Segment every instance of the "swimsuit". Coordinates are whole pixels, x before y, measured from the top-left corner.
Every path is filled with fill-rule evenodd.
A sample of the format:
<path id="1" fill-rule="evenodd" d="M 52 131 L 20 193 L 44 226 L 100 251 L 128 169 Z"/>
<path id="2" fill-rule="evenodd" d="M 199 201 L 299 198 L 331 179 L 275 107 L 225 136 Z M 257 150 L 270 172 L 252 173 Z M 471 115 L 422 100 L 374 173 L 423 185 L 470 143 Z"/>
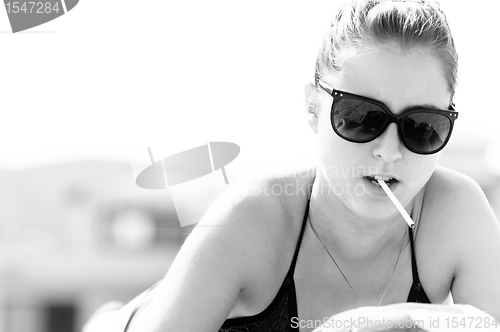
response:
<path id="1" fill-rule="evenodd" d="M 298 332 L 297 320 L 298 314 L 294 280 L 293 279 L 294 270 L 308 215 L 309 205 L 308 201 L 301 230 L 291 265 L 283 283 L 274 299 L 271 303 L 264 311 L 252 316 L 227 319 L 220 328 L 218 332 Z M 410 239 L 413 282 L 406 302 L 427 303 L 431 303 L 426 294 L 420 282 L 416 263 L 413 236 L 413 230 L 409 226 L 409 235 Z M 412 217 L 417 226 L 419 220 L 423 198 L 423 189 L 416 197 Z M 295 324 L 291 324 L 294 316 Z"/>
<path id="2" fill-rule="evenodd" d="M 299 332 L 297 324 L 292 324 L 292 318 L 297 319 L 298 315 L 295 287 L 293 276 L 296 263 L 306 224 L 308 217 L 309 205 L 308 201 L 298 241 L 290 268 L 277 294 L 269 306 L 261 312 L 253 316 L 233 318 L 227 319 L 220 328 L 218 332 Z M 413 234 L 413 230 L 409 226 L 409 235 L 410 239 L 413 282 L 406 302 L 427 303 L 431 303 L 422 287 L 419 279 L 415 256 Z M 412 218 L 415 222 L 417 227 L 420 218 L 424 189 L 416 197 L 414 201 L 414 207 L 412 213 Z M 134 316 L 147 304 L 141 301 L 131 314 L 124 330 L 126 332 Z M 158 282 L 147 291 L 150 292 L 157 286 Z"/>

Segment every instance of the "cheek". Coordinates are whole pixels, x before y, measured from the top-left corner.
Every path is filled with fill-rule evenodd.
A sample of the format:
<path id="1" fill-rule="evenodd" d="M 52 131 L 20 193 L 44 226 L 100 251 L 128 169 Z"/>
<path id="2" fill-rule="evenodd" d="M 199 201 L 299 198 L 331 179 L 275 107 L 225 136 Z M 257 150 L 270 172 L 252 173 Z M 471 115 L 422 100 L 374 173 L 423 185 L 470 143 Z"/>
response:
<path id="1" fill-rule="evenodd" d="M 411 174 L 411 181 L 419 185 L 423 186 L 429 179 L 433 173 L 439 160 L 440 152 L 436 154 L 427 156 L 415 155 L 410 152 L 406 159 L 408 169 L 406 174 Z"/>
<path id="2" fill-rule="evenodd" d="M 368 144 L 358 144 L 347 141 L 339 137 L 332 128 L 329 117 L 321 119 L 318 124 L 317 143 L 319 156 L 319 160 L 324 171 L 328 174 L 332 174 L 331 178 L 338 178 L 341 174 L 351 175 L 357 171 L 360 165 L 366 164 L 366 157 L 370 155 Z"/>
<path id="3" fill-rule="evenodd" d="M 330 119 L 330 110 L 325 107 L 320 107 L 319 111 L 318 112 L 318 132 L 317 132 L 319 136 L 330 136 L 331 134 L 335 134 L 332 127 Z"/>
<path id="4" fill-rule="evenodd" d="M 343 148 L 342 144 L 342 140 L 334 131 L 331 125 L 330 118 L 330 114 L 324 109 L 318 114 L 317 139 L 317 143 L 321 159 L 325 158 L 330 157 L 330 158 L 342 152 Z"/>

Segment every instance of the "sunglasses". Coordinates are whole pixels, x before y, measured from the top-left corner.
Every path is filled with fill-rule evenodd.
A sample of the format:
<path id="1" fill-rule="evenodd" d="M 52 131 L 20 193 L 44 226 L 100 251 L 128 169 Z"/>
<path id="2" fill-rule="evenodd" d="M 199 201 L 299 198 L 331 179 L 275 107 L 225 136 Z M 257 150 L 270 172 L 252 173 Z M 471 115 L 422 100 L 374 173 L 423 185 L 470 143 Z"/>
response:
<path id="1" fill-rule="evenodd" d="M 334 98 L 331 109 L 331 124 L 336 134 L 347 141 L 358 143 L 364 143 L 372 141 L 379 137 L 393 121 L 397 125 L 399 135 L 405 147 L 414 153 L 426 155 L 436 153 L 445 147 L 451 135 L 454 123 L 458 116 L 452 103 L 447 111 L 419 106 L 413 107 L 397 115 L 391 112 L 387 106 L 381 102 L 370 98 L 330 88 L 323 82 L 318 80 L 319 86 Z"/>

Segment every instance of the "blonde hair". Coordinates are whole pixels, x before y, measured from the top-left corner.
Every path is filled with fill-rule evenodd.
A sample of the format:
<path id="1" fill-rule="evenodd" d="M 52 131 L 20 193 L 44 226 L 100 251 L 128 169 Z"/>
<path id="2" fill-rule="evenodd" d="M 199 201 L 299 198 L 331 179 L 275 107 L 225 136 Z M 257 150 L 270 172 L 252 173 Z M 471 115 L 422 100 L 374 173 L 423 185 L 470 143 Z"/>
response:
<path id="1" fill-rule="evenodd" d="M 316 60 L 316 82 L 327 71 L 341 72 L 344 60 L 348 58 L 349 54 L 366 44 L 374 45 L 392 43 L 398 45 L 402 51 L 408 51 L 415 47 L 425 47 L 442 62 L 445 76 L 450 90 L 453 94 L 457 85 L 458 57 L 450 29 L 445 15 L 441 10 L 438 2 L 426 0 L 354 0 L 342 6 L 332 22 Z"/>

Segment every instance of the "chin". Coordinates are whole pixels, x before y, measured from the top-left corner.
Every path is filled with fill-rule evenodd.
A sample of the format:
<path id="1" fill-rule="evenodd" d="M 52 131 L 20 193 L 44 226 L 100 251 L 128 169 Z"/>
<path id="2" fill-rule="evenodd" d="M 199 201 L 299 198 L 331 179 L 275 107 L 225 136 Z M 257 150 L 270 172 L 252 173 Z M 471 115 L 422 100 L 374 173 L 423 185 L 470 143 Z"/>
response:
<path id="1" fill-rule="evenodd" d="M 375 222 L 384 221 L 395 217 L 399 213 L 395 206 L 382 203 L 377 203 L 373 202 L 369 204 L 365 202 L 356 202 L 348 207 L 353 214 L 359 218 L 367 221 L 371 221 Z"/>

